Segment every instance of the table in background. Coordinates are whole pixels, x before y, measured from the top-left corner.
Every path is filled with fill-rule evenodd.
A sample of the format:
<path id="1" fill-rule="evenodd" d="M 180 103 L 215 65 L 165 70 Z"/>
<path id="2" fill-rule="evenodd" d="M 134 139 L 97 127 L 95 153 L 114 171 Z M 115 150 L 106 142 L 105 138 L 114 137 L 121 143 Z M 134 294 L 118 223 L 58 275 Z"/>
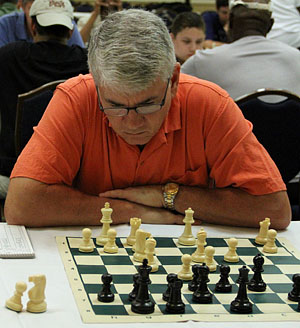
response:
<path id="1" fill-rule="evenodd" d="M 153 323 L 145 324 L 100 324 L 83 324 L 81 319 L 56 245 L 55 236 L 81 236 L 82 227 L 66 227 L 60 228 L 27 229 L 29 233 L 36 255 L 35 259 L 0 259 L 0 323 L 3 328 L 57 328 L 98 327 L 124 328 L 153 327 Z M 45 295 L 48 306 L 47 312 L 40 314 L 33 314 L 25 311 L 18 313 L 9 310 L 4 307 L 6 299 L 13 296 L 16 281 L 25 281 L 30 289 L 32 287 L 27 278 L 34 274 L 45 274 L 47 279 Z M 156 323 L 157 328 L 183 328 L 187 327 L 196 328 L 218 327 L 227 328 L 251 328 L 255 323 L 258 327 L 269 328 L 291 328 L 300 327 L 300 322 L 261 322 L 257 323 L 245 322 L 195 322 L 173 323 Z M 232 237 L 247 238 L 256 237 L 258 229 L 228 227 L 204 224 L 203 226 L 207 232 L 208 237 L 219 237 L 228 238 Z M 183 231 L 183 226 L 142 225 L 144 230 L 151 232 L 153 236 L 179 237 Z M 292 222 L 286 231 L 278 232 L 278 236 L 287 238 L 300 251 L 300 222 Z M 115 226 L 118 236 L 128 236 L 131 228 L 127 225 Z M 94 238 L 101 232 L 101 227 L 91 227 Z M 24 294 L 22 301 L 25 308 L 28 299 L 27 290 Z M 200 226 L 192 226 L 195 237 Z"/>

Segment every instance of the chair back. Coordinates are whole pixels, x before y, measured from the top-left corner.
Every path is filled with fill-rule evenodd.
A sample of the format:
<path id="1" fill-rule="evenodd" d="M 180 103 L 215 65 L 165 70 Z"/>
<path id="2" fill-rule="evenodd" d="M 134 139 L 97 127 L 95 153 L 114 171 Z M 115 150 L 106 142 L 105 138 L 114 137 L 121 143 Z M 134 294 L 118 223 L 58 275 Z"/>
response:
<path id="1" fill-rule="evenodd" d="M 300 97 L 285 90 L 260 89 L 253 93 L 236 99 L 235 101 L 242 111 L 246 119 L 253 123 L 253 131 L 259 141 L 266 149 L 276 164 L 280 172 L 285 183 L 288 183 L 291 179 L 295 177 L 300 170 Z M 271 103 L 261 99 L 262 96 L 283 96 L 279 102 Z"/>
<path id="2" fill-rule="evenodd" d="M 25 93 L 18 95 L 17 105 L 16 112 L 15 135 L 15 144 L 16 156 L 18 156 L 29 140 L 33 133 L 33 127 L 37 125 L 42 117 L 45 110 L 53 95 L 53 93 L 57 85 L 65 81 L 66 80 L 57 80 L 45 84 L 37 88 Z"/>

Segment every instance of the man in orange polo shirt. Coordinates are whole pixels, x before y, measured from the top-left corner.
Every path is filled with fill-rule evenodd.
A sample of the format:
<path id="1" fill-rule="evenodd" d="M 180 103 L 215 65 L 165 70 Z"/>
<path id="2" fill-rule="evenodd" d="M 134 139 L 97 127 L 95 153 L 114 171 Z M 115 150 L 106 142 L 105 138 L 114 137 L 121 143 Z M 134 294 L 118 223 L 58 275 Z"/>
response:
<path id="1" fill-rule="evenodd" d="M 173 45 L 167 29 L 161 19 L 151 13 L 140 10 L 129 10 L 110 15 L 98 28 L 89 46 L 89 64 L 91 75 L 80 75 L 59 86 L 33 136 L 19 158 L 13 170 L 5 207 L 5 216 L 9 224 L 23 224 L 29 226 L 88 225 L 98 224 L 105 201 L 111 202 L 114 223 L 128 222 L 130 217 L 141 217 L 144 223 L 159 223 L 166 224 L 181 223 L 185 210 L 190 206 L 194 211 L 194 218 L 208 222 L 240 226 L 259 226 L 259 221 L 270 216 L 273 228 L 282 229 L 289 225 L 291 214 L 284 184 L 277 168 L 267 153 L 254 137 L 251 124 L 244 119 L 239 109 L 225 91 L 212 83 L 180 74 L 180 65 L 176 63 Z"/>

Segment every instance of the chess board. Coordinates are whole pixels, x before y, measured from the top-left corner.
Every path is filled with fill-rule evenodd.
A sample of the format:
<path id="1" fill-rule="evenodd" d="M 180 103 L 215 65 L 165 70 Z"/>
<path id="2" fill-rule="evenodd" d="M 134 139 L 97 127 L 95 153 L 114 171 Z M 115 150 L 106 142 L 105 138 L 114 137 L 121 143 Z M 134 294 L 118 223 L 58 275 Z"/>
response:
<path id="1" fill-rule="evenodd" d="M 182 290 L 182 299 L 186 305 L 184 314 L 169 314 L 164 311 L 166 302 L 162 300 L 162 294 L 167 288 L 166 277 L 168 273 L 178 273 L 181 269 L 181 256 L 186 253 L 191 254 L 195 251 L 196 247 L 179 245 L 177 239 L 164 237 L 155 238 L 157 242 L 156 255 L 160 265 L 158 271 L 149 275 L 152 283 L 149 287 L 151 297 L 155 303 L 155 312 L 149 315 L 141 315 L 132 312 L 128 296 L 133 287 L 132 277 L 141 263 L 133 262 L 133 253 L 131 247 L 126 244 L 126 238 L 117 238 L 116 242 L 119 247 L 119 254 L 107 254 L 103 252 L 103 247 L 96 246 L 93 253 L 83 253 L 78 250 L 81 239 L 74 237 L 56 237 L 58 248 L 82 319 L 84 323 L 127 322 L 171 322 L 191 320 L 200 321 L 300 321 L 300 314 L 297 310 L 297 303 L 288 300 L 287 296 L 293 286 L 292 277 L 294 273 L 300 273 L 300 253 L 290 245 L 286 239 L 277 238 L 278 253 L 274 254 L 262 253 L 262 247 L 255 244 L 254 239 L 238 239 L 237 253 L 241 257 L 238 263 L 225 263 L 223 257 L 228 250 L 226 239 L 220 238 L 207 238 L 207 245 L 215 247 L 215 259 L 218 265 L 229 264 L 231 269 L 230 274 L 230 281 L 233 287 L 231 293 L 214 293 L 214 287 L 220 276 L 219 270 L 210 274 L 208 286 L 213 295 L 213 304 L 197 304 L 192 301 L 192 293 L 188 289 L 188 282 L 184 282 Z M 248 297 L 253 304 L 253 314 L 238 314 L 230 312 L 230 303 L 235 299 L 238 289 L 236 282 L 239 273 L 238 269 L 244 264 L 250 269 L 249 280 L 252 276 L 253 258 L 258 253 L 262 254 L 265 258 L 263 277 L 268 289 L 264 292 L 254 292 L 248 291 Z M 101 288 L 101 275 L 105 273 L 110 273 L 113 277 L 112 290 L 115 294 L 115 301 L 111 303 L 102 303 L 97 300 L 97 294 Z"/>

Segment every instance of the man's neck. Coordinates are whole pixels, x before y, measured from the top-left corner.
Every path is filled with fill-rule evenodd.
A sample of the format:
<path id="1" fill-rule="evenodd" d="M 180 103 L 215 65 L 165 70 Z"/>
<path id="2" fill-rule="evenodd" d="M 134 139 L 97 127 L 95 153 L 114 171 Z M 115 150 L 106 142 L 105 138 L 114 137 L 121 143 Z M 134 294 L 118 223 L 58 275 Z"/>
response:
<path id="1" fill-rule="evenodd" d="M 53 41 L 62 44 L 67 45 L 67 38 L 59 38 L 54 36 L 42 35 L 38 35 L 38 34 L 33 37 L 35 44 L 36 42 L 49 41 Z"/>

